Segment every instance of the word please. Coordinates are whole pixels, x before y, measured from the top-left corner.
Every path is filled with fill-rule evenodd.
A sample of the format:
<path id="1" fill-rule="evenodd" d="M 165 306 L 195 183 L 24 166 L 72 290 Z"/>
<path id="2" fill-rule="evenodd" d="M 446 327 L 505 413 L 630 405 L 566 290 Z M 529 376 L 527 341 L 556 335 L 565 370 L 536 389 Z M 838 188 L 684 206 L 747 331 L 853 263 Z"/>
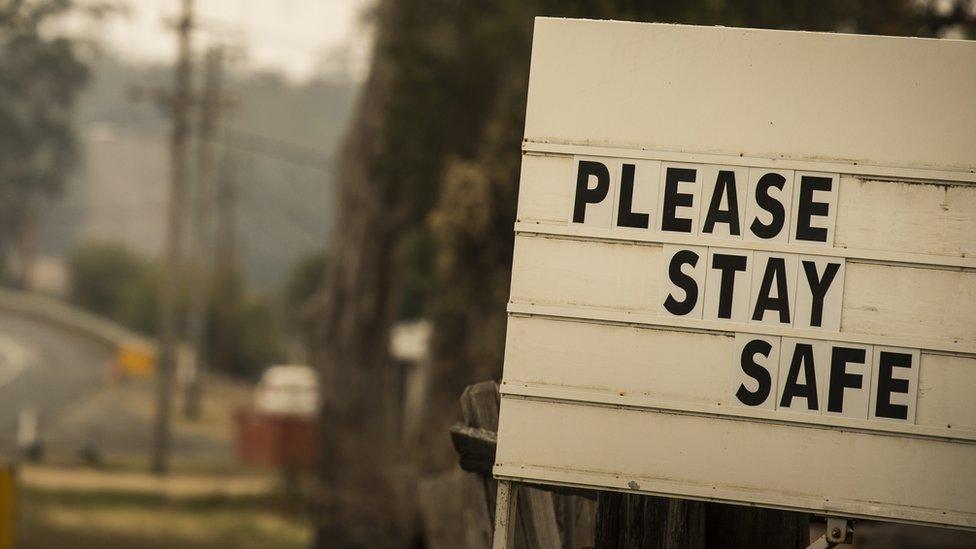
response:
<path id="1" fill-rule="evenodd" d="M 920 355 L 919 349 L 854 344 L 736 333 L 735 338 L 733 364 L 732 402 L 740 406 L 863 419 L 876 419 L 914 423 Z"/>
<path id="2" fill-rule="evenodd" d="M 614 230 L 645 231 L 763 241 L 832 245 L 839 178 L 838 174 L 733 166 L 587 157 L 575 157 L 575 181 L 571 224 Z"/>
<path id="3" fill-rule="evenodd" d="M 711 320 L 724 320 L 799 328 L 811 328 L 838 331 L 840 327 L 845 265 L 845 258 L 778 253 L 715 247 L 664 245 L 661 313 L 667 316 Z"/>

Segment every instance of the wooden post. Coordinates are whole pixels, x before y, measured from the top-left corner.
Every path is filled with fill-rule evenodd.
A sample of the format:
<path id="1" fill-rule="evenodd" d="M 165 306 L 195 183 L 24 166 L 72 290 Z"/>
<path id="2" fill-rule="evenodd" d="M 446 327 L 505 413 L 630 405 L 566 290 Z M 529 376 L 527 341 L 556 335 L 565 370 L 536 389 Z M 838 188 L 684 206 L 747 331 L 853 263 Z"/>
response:
<path id="1" fill-rule="evenodd" d="M 767 509 L 612 492 L 600 492 L 598 497 L 596 549 L 677 548 L 752 548 L 756 547 L 805 548 L 809 543 L 809 519 L 807 514 Z"/>
<path id="2" fill-rule="evenodd" d="M 151 471 L 157 474 L 165 474 L 169 467 L 171 403 L 177 352 L 179 341 L 177 319 L 179 284 L 182 268 L 182 248 L 187 145 L 191 71 L 191 31 L 193 24 L 193 0 L 183 0 L 178 27 L 179 45 L 172 104 L 172 113 L 170 195 L 167 214 L 167 234 L 165 244 L 165 269 L 161 277 L 158 337 L 159 356 L 156 375 L 156 401 L 151 462 Z"/>
<path id="3" fill-rule="evenodd" d="M 495 516 L 492 549 L 510 549 L 514 547 L 515 539 L 515 525 L 518 508 L 518 491 L 511 481 L 499 481 L 496 496 L 497 505 Z"/>
<path id="4" fill-rule="evenodd" d="M 809 521 L 809 514 L 803 513 L 728 504 L 707 503 L 705 513 L 705 530 L 709 548 L 713 547 L 728 548 L 776 547 L 802 549 L 810 544 Z"/>
<path id="5" fill-rule="evenodd" d="M 451 430 L 452 441 L 458 453 L 461 468 L 484 484 L 483 496 L 468 501 L 465 505 L 480 507 L 487 500 L 489 513 L 508 512 L 510 505 L 518 509 L 512 522 L 506 522 L 506 536 L 514 536 L 511 547 L 538 549 L 563 549 L 568 547 L 589 546 L 593 537 L 592 520 L 577 521 L 577 508 L 591 509 L 579 504 L 583 497 L 595 497 L 585 491 L 523 485 L 510 489 L 510 493 L 503 494 L 501 484 L 494 481 L 491 475 L 496 448 L 500 396 L 497 382 L 489 381 L 475 384 L 466 388 L 460 400 L 464 423 L 457 424 Z M 517 501 L 501 501 L 502 494 Z M 494 515 L 492 520 L 496 526 L 500 517 Z M 496 503 L 496 484 L 499 484 L 498 499 Z M 492 543 L 502 542 L 496 539 Z"/>
<path id="6" fill-rule="evenodd" d="M 199 131 L 197 147 L 197 175 L 195 182 L 192 216 L 192 280 L 187 320 L 187 332 L 193 345 L 194 361 L 191 376 L 185 385 L 183 415 L 188 418 L 198 419 L 201 413 L 201 402 L 203 390 L 203 374 L 206 368 L 206 361 L 212 358 L 204 353 L 205 320 L 210 287 L 208 260 L 212 212 L 212 198 L 216 177 L 216 136 L 218 119 L 221 106 L 221 83 L 223 67 L 223 52 L 221 47 L 212 47 L 207 53 L 205 60 L 205 81 L 200 103 Z"/>

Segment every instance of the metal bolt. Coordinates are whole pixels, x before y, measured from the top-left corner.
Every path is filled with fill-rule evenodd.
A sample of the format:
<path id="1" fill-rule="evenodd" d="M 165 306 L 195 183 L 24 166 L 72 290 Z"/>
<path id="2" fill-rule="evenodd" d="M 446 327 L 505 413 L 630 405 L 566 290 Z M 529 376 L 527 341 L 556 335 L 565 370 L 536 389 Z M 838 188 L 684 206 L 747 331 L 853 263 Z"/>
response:
<path id="1" fill-rule="evenodd" d="M 840 528 L 834 527 L 831 531 L 831 537 L 835 539 L 839 539 L 840 538 L 842 533 Z"/>

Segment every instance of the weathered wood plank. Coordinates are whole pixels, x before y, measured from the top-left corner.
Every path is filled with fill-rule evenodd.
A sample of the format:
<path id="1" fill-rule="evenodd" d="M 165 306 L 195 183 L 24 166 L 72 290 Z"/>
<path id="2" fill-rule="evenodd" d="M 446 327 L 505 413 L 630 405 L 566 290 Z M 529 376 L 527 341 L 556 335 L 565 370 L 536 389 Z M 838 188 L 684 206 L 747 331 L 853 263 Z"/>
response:
<path id="1" fill-rule="evenodd" d="M 471 493 L 477 491 L 470 484 L 478 478 L 469 478 L 471 474 L 457 470 L 421 480 L 418 487 L 418 496 L 422 521 L 427 545 L 431 549 L 453 549 L 459 547 L 487 548 L 490 537 L 484 523 L 487 519 L 487 507 L 483 497 L 479 506 L 476 496 Z"/>
<path id="2" fill-rule="evenodd" d="M 566 483 L 665 494 L 682 494 L 687 497 L 762 503 L 766 505 L 808 509 L 848 516 L 919 522 L 931 522 L 976 528 L 976 476 L 958 474 L 969 470 L 976 459 L 976 445 L 969 443 L 730 419 L 672 413 L 655 413 L 604 406 L 574 405 L 573 422 L 566 421 L 568 403 L 504 397 L 505 423 L 500 435 L 495 474 L 502 478 L 532 478 L 539 482 Z M 830 473 L 808 467 L 809 463 L 830 463 Z"/>
<path id="3" fill-rule="evenodd" d="M 972 257 L 976 252 L 976 218 L 972 214 L 976 205 L 976 186 L 969 184 L 944 184 L 936 182 L 881 181 L 867 177 L 843 175 L 839 188 L 834 244 L 835 248 L 857 251 L 881 251 L 931 255 L 936 262 L 940 257 Z M 549 227 L 566 227 L 571 217 L 574 185 L 573 160 L 572 155 L 544 155 L 528 154 L 523 156 L 517 221 L 533 225 L 544 231 Z M 643 238 L 640 232 L 614 233 L 616 238 Z M 878 231 L 877 227 L 886 227 L 885 231 Z"/>
<path id="4" fill-rule="evenodd" d="M 663 297 L 661 280 L 666 271 L 661 247 L 624 242 L 579 241 L 571 239 L 522 234 L 516 237 L 514 268 L 510 299 L 512 303 L 575 308 L 583 317 L 589 309 L 610 310 L 640 314 L 639 321 L 652 322 L 659 317 Z M 841 312 L 841 333 L 903 338 L 909 337 L 953 344 L 961 343 L 976 350 L 976 317 L 972 313 L 972 304 L 976 302 L 976 271 L 966 271 L 870 264 L 848 260 L 843 284 L 844 294 Z M 752 326 L 761 329 L 763 324 L 719 322 L 714 326 L 743 331 Z M 797 279 L 789 282 L 793 288 L 805 281 Z M 828 335 L 828 330 L 814 330 Z M 702 292 L 706 282 L 700 282 Z"/>
<path id="5" fill-rule="evenodd" d="M 479 428 L 489 431 L 498 431 L 499 395 L 498 383 L 494 381 L 485 381 L 468 386 L 461 395 L 460 402 L 464 422 L 468 427 Z"/>
<path id="6" fill-rule="evenodd" d="M 525 542 L 524 547 L 531 549 L 561 549 L 561 540 L 557 522 L 553 495 L 549 492 L 532 487 L 521 485 L 518 490 L 518 514 L 522 531 L 521 539 Z"/>
<path id="7" fill-rule="evenodd" d="M 458 454 L 460 467 L 467 472 L 476 473 L 483 475 L 490 475 L 494 461 L 497 442 L 497 432 L 466 426 L 459 423 L 451 428 L 451 438 L 453 446 Z"/>
<path id="8" fill-rule="evenodd" d="M 601 492 L 597 502 L 597 509 L 595 545 L 597 549 L 641 549 L 674 548 L 701 549 L 707 546 L 705 542 L 705 522 L 704 503 L 633 494 L 610 492 Z"/>
<path id="9" fill-rule="evenodd" d="M 510 317 L 508 327 L 509 350 L 506 359 L 506 387 L 522 383 L 605 396 L 624 403 L 636 404 L 653 401 L 692 405 L 720 404 L 726 407 L 732 397 L 729 387 L 729 376 L 733 367 L 733 339 L 729 336 L 587 323 L 538 317 Z M 951 427 L 947 434 L 976 433 L 976 400 L 966 395 L 976 394 L 976 359 L 922 352 L 915 426 L 933 429 Z M 696 349 L 694 356 L 686 349 Z"/>

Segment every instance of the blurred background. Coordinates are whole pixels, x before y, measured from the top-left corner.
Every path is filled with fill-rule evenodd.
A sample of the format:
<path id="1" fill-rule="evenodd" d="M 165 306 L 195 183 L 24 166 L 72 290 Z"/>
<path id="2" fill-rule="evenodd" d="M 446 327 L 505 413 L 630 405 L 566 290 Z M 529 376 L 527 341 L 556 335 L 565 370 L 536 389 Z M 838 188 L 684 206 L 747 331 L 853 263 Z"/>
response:
<path id="1" fill-rule="evenodd" d="M 107 0 L 0 0 L 0 532 L 0 547 L 324 547 L 430 547 L 436 521 L 424 503 L 458 468 L 448 429 L 462 417 L 458 399 L 468 384 L 500 378 L 533 16 L 541 15 L 966 39 L 976 38 L 976 0 Z M 935 531 L 905 546 L 973 546 L 973 539 Z M 891 547 L 897 544 L 883 528 L 858 538 L 861 547 Z"/>

